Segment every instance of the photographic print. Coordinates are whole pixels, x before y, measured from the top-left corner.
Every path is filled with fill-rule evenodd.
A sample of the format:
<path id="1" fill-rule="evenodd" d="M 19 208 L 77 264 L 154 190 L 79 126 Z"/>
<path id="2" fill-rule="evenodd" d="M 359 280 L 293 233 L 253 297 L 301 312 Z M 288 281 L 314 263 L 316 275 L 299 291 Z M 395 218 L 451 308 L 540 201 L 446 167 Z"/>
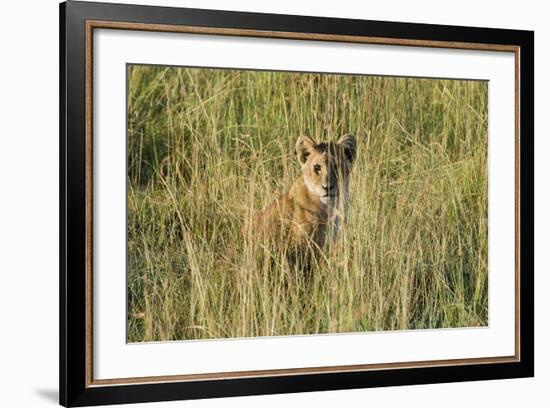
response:
<path id="1" fill-rule="evenodd" d="M 136 342 L 327 334 L 378 331 L 476 327 L 488 325 L 488 181 L 487 158 L 488 132 L 488 82 L 484 81 L 143 65 L 127 64 L 127 341 Z"/>
<path id="2" fill-rule="evenodd" d="M 59 231 L 59 398 L 64 407 L 274 394 L 534 377 L 534 276 L 533 245 L 534 35 L 532 31 L 196 9 L 71 1 L 60 4 Z"/>

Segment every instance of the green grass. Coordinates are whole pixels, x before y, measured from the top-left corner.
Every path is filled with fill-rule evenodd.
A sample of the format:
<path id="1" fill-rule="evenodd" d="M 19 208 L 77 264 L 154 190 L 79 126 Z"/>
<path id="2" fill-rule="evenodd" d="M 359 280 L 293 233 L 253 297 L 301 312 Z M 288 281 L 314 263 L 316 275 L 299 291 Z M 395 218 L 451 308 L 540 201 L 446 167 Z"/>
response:
<path id="1" fill-rule="evenodd" d="M 487 88 L 486 82 L 133 66 L 129 67 L 128 164 L 128 341 L 168 340 L 286 335 L 361 331 L 479 326 L 488 324 L 487 220 Z M 335 140 L 349 131 L 358 136 L 358 152 L 352 175 L 348 223 L 341 229 L 338 244 L 328 250 L 326 259 L 313 267 L 312 278 L 306 280 L 284 262 L 267 261 L 243 236 L 240 230 L 248 216 L 287 190 L 300 173 L 293 146 L 299 134 L 319 140 Z"/>

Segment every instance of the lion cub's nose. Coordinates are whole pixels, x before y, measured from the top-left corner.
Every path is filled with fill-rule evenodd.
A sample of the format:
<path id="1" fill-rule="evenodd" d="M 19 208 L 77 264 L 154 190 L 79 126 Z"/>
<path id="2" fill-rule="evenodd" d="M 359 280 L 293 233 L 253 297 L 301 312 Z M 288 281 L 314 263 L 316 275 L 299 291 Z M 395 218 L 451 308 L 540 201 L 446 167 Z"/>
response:
<path id="1" fill-rule="evenodd" d="M 331 189 L 332 191 L 333 186 L 322 186 L 322 187 L 325 191 L 327 194 Z"/>

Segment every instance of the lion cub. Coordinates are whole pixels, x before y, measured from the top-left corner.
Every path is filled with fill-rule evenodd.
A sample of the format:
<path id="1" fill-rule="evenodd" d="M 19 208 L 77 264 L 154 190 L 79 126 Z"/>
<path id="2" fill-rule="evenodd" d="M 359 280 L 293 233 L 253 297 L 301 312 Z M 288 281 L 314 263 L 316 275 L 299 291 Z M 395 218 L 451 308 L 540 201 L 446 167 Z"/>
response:
<path id="1" fill-rule="evenodd" d="M 334 241 L 344 217 L 344 205 L 349 195 L 349 179 L 356 153 L 356 138 L 352 135 L 345 135 L 336 142 L 315 143 L 311 138 L 303 136 L 298 139 L 295 146 L 297 157 L 302 169 L 302 174 L 294 183 L 288 192 L 254 215 L 252 222 L 251 234 L 267 239 L 284 248 L 290 262 L 309 261 L 311 255 L 320 252 L 328 240 Z"/>

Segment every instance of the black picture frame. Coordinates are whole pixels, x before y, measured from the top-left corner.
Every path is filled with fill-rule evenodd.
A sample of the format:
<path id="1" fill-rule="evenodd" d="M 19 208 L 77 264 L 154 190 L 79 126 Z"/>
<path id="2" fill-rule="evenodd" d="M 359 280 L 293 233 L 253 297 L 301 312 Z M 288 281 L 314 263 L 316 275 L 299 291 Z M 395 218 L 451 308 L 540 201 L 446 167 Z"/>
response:
<path id="1" fill-rule="evenodd" d="M 534 375 L 534 32 L 528 31 L 374 21 L 160 7 L 69 1 L 60 4 L 60 303 L 60 403 L 65 406 L 78 406 L 128 403 L 330 390 L 527 377 Z M 86 189 L 86 103 L 86 21 L 102 21 L 203 27 L 278 32 L 428 41 L 513 46 L 519 48 L 519 130 L 522 142 L 518 151 L 520 212 L 517 232 L 521 253 L 516 263 L 520 270 L 518 283 L 519 291 L 519 361 L 486 364 L 462 364 L 360 371 L 335 372 L 223 379 L 94 386 L 87 380 L 87 308 L 90 301 L 86 280 L 86 205 L 88 199 Z"/>

